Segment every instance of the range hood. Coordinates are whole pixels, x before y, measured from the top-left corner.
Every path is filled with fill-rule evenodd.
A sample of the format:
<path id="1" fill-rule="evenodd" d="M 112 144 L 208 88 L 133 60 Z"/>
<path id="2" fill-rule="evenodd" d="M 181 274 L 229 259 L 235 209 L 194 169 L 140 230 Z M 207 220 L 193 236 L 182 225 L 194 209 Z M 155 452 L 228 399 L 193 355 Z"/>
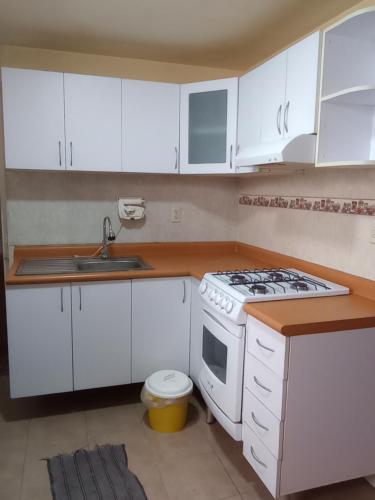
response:
<path id="1" fill-rule="evenodd" d="M 314 164 L 315 160 L 316 138 L 316 134 L 303 134 L 293 138 L 284 138 L 277 141 L 264 143 L 248 148 L 240 149 L 235 159 L 235 165 L 239 173 L 242 167 L 249 167 L 279 165 L 293 165 L 298 166 Z"/>

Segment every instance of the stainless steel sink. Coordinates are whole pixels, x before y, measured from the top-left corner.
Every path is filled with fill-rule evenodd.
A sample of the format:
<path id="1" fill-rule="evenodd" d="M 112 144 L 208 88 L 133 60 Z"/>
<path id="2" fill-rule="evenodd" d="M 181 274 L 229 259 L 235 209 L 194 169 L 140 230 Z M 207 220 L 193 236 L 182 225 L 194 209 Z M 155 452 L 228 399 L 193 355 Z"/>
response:
<path id="1" fill-rule="evenodd" d="M 75 263 L 79 271 L 84 272 L 100 272 L 123 271 L 135 270 L 152 269 L 151 266 L 144 262 L 140 257 L 136 256 L 132 256 L 130 257 L 115 257 L 107 259 L 95 258 L 85 259 L 87 258 L 80 258 L 75 260 Z"/>
<path id="2" fill-rule="evenodd" d="M 150 265 L 144 262 L 142 258 L 138 256 L 130 256 L 128 257 L 114 257 L 107 259 L 103 259 L 100 257 L 89 257 L 38 259 L 28 259 L 22 260 L 16 272 L 17 276 L 32 275 L 66 274 L 100 272 L 124 271 L 152 269 Z"/>

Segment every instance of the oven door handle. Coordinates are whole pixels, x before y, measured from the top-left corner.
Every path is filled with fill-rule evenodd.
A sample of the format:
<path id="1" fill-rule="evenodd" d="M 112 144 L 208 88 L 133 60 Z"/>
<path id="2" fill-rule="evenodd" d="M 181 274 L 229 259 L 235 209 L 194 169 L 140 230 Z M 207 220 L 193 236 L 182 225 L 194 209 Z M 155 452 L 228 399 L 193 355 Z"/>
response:
<path id="1" fill-rule="evenodd" d="M 203 309 L 203 312 L 213 321 L 219 326 L 227 332 L 233 335 L 220 321 L 208 311 L 205 309 Z M 203 323 L 204 325 L 204 320 Z"/>

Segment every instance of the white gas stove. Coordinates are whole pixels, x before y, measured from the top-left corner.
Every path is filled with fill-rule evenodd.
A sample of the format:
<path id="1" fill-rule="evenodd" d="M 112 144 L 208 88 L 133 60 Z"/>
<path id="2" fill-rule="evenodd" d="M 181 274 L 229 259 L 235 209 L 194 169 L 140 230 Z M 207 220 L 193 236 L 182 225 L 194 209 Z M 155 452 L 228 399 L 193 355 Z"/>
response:
<path id="1" fill-rule="evenodd" d="M 272 269 L 239 270 L 211 273 L 206 273 L 200 285 L 200 293 L 203 300 L 217 313 L 237 324 L 246 324 L 246 315 L 242 308 L 244 303 L 253 302 L 329 296 L 349 294 L 349 289 L 345 287 L 293 269 L 276 268 Z"/>

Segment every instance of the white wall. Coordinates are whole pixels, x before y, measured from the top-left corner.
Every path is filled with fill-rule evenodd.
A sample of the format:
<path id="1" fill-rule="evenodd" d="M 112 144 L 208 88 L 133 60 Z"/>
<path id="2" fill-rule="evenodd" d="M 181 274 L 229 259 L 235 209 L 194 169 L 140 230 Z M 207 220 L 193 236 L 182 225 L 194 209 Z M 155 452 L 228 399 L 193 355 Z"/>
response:
<path id="1" fill-rule="evenodd" d="M 102 220 L 105 215 L 110 215 L 116 232 L 120 225 L 117 215 L 117 196 L 130 197 L 144 197 L 146 201 L 146 219 L 144 223 L 129 223 L 126 229 L 122 231 L 118 241 L 125 242 L 231 240 L 236 237 L 237 207 L 237 188 L 235 179 L 210 177 L 159 175 L 40 172 L 24 172 L 6 171 L 7 190 L 8 239 L 10 245 L 68 243 L 96 243 L 102 239 Z M 171 207 L 182 207 L 182 223 L 171 223 Z"/>
<path id="2" fill-rule="evenodd" d="M 370 243 L 370 231 L 375 223 L 375 217 L 360 215 L 351 215 L 276 208 L 246 206 L 240 205 L 239 209 L 237 239 L 242 242 L 265 248 L 375 280 L 375 245 Z M 349 170 L 317 169 L 302 175 L 292 175 L 272 177 L 244 177 L 239 184 L 239 194 L 299 196 L 352 198 L 359 199 L 375 199 L 375 170 L 362 170 L 354 168 Z"/>

